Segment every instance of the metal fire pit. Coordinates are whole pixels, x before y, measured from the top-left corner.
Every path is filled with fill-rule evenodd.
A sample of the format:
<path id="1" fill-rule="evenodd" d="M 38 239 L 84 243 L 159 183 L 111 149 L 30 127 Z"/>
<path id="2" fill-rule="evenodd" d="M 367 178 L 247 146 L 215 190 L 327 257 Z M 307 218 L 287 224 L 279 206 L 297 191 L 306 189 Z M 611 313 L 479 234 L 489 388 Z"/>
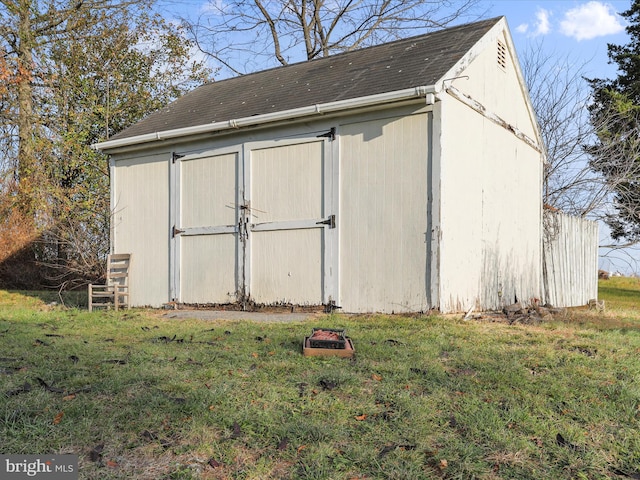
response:
<path id="1" fill-rule="evenodd" d="M 303 356 L 325 356 L 352 357 L 355 352 L 351 339 L 345 336 L 345 330 L 320 328 L 313 328 L 311 336 L 305 337 L 303 345 Z M 316 332 L 325 332 L 330 335 L 321 335 Z M 318 338 L 329 336 L 332 338 Z"/>

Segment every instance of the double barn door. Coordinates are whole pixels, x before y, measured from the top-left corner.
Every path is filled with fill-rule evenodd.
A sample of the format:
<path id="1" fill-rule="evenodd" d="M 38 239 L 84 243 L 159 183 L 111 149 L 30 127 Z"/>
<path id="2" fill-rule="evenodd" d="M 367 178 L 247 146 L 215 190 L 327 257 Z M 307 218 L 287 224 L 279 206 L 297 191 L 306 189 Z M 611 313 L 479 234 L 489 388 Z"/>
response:
<path id="1" fill-rule="evenodd" d="M 330 134 L 300 138 L 291 138 L 274 141 L 246 143 L 239 146 L 184 156 L 174 155 L 171 171 L 171 236 L 170 241 L 171 299 L 189 304 L 229 303 L 251 301 L 260 304 L 281 304 L 314 305 L 329 304 L 335 297 L 336 282 L 332 272 L 336 272 L 337 233 L 335 212 L 336 170 Z"/>

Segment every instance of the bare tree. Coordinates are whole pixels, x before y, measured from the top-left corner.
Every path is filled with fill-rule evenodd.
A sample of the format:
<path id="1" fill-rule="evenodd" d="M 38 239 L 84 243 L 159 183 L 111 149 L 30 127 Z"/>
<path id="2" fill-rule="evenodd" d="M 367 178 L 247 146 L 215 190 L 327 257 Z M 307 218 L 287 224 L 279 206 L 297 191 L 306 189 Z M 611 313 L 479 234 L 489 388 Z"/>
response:
<path id="1" fill-rule="evenodd" d="M 604 139 L 611 126 L 626 121 L 621 112 L 614 108 L 602 108 L 595 116 L 588 111 L 593 101 L 592 90 L 587 79 L 588 62 L 577 63 L 569 56 L 560 57 L 549 53 L 540 43 L 522 53 L 521 64 L 546 150 L 546 162 L 544 174 L 543 199 L 545 206 L 545 234 L 551 238 L 554 234 L 554 221 L 550 212 L 558 211 L 577 216 L 587 217 L 609 225 L 620 213 L 613 205 L 625 205 L 636 212 L 626 212 L 628 216 L 640 214 L 640 203 L 631 198 L 638 191 L 630 179 L 640 178 L 640 164 L 632 160 L 640 155 L 640 140 L 626 143 L 630 150 L 623 151 L 614 140 L 595 142 L 596 137 Z M 637 240 L 617 241 L 611 238 L 606 229 L 600 239 L 600 256 L 618 266 L 623 265 L 630 271 L 637 270 Z"/>
<path id="2" fill-rule="evenodd" d="M 590 121 L 588 109 L 590 98 L 590 90 L 587 82 L 584 78 L 588 62 L 576 64 L 569 56 L 561 57 L 548 54 L 542 43 L 531 47 L 522 54 L 521 64 L 546 150 L 546 162 L 544 174 L 543 195 L 544 204 L 552 209 L 560 210 L 568 214 L 580 216 L 593 216 L 606 205 L 610 197 L 610 191 L 604 179 L 590 168 L 589 156 L 584 147 L 594 139 L 594 128 Z"/>
<path id="3" fill-rule="evenodd" d="M 322 0 L 261 0 L 221 2 L 210 0 L 209 9 L 194 21 L 185 20 L 200 49 L 220 66 L 222 75 L 226 76 L 247 73 L 259 69 L 309 60 L 380 43 L 407 36 L 407 32 L 413 35 L 443 27 L 461 19 L 472 18 L 479 0 L 367 0 L 363 1 L 345 0 L 326 1 Z"/>
<path id="4" fill-rule="evenodd" d="M 32 0 L 0 0 L 0 251 L 0 282 L 23 288 L 45 285 L 63 288 L 76 286 L 99 275 L 109 248 L 109 184 L 107 159 L 89 146 L 118 132 L 209 78 L 209 71 L 191 59 L 191 45 L 179 28 L 159 17 L 153 10 L 153 0 L 54 0 L 47 2 Z M 26 275 L 27 265 L 33 266 L 33 276 Z"/>

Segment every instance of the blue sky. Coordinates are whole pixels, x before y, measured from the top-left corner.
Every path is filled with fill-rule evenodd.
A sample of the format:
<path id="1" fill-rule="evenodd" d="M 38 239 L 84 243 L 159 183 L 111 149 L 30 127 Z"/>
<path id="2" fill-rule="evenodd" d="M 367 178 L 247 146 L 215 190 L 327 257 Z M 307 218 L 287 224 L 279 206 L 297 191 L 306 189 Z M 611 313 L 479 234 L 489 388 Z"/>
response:
<path id="1" fill-rule="evenodd" d="M 627 36 L 624 30 L 626 20 L 617 14 L 630 8 L 631 0 L 481 0 L 471 15 L 462 18 L 460 24 L 480 19 L 504 15 L 507 19 L 518 52 L 524 52 L 530 46 L 542 45 L 543 49 L 551 54 L 574 56 L 579 64 L 588 63 L 588 73 L 596 77 L 613 77 L 616 73 L 615 67 L 607 64 L 607 43 L 622 44 L 627 43 Z M 211 3 L 223 4 L 225 0 L 159 0 L 159 9 L 170 19 L 185 17 L 194 20 L 200 15 L 207 15 L 208 7 Z"/>
<path id="2" fill-rule="evenodd" d="M 550 54 L 567 55 L 574 57 L 579 64 L 587 63 L 586 70 L 588 74 L 598 78 L 610 78 L 616 76 L 616 67 L 608 64 L 607 43 L 624 44 L 629 40 L 625 31 L 626 21 L 618 13 L 629 9 L 632 1 L 606 1 L 592 0 L 588 1 L 568 0 L 493 0 L 482 2 L 482 6 L 487 8 L 487 17 L 502 15 L 506 16 L 516 48 L 520 52 L 524 52 L 528 47 L 539 45 Z"/>

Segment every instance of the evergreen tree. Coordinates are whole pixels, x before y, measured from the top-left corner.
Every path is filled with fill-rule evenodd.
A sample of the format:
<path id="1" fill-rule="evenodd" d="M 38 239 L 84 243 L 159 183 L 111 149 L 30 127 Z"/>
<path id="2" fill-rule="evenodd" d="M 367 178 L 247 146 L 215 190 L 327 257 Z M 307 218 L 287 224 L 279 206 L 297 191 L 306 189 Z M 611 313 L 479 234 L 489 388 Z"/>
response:
<path id="1" fill-rule="evenodd" d="M 597 141 L 587 149 L 591 155 L 591 166 L 593 170 L 603 175 L 613 196 L 612 206 L 607 213 L 606 221 L 611 228 L 613 238 L 634 243 L 640 240 L 640 0 L 634 0 L 629 10 L 621 13 L 630 22 L 626 30 L 631 40 L 625 45 L 608 45 L 609 62 L 617 64 L 619 72 L 616 79 L 594 79 L 590 81 L 593 92 L 593 101 L 590 107 L 590 118 L 596 132 Z"/>

